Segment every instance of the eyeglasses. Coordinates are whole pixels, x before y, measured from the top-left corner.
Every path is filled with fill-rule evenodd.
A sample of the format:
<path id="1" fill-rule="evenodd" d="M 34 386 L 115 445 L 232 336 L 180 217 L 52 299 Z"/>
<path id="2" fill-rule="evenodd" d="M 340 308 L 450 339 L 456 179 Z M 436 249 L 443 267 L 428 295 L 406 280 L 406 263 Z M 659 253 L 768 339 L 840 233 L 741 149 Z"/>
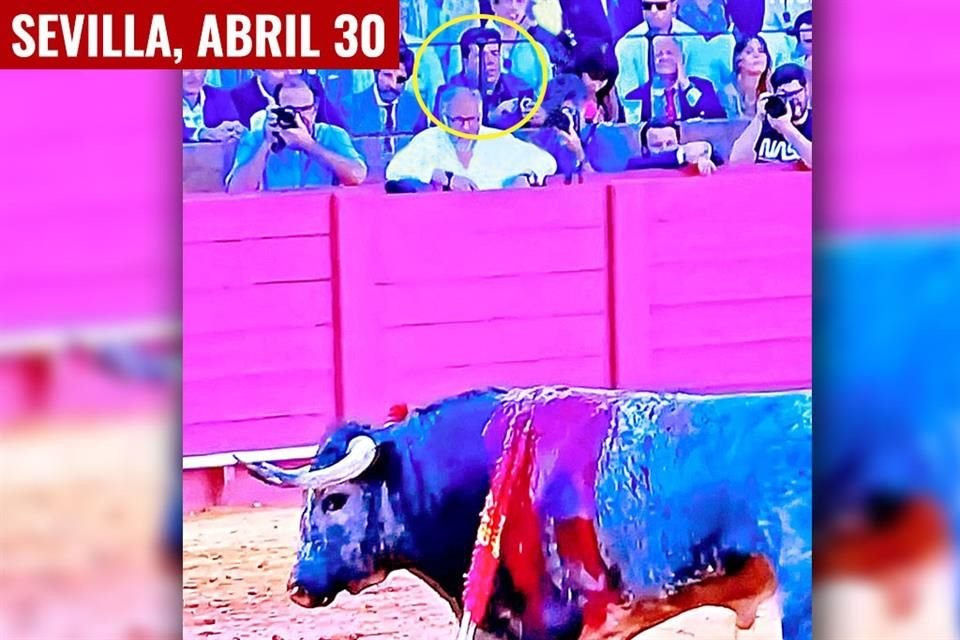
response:
<path id="1" fill-rule="evenodd" d="M 792 91 L 781 91 L 779 90 L 775 91 L 776 95 L 782 98 L 791 98 L 798 95 L 804 91 L 804 88 L 802 88 Z"/>
<path id="2" fill-rule="evenodd" d="M 289 106 L 291 105 L 283 106 L 282 108 L 289 111 L 292 111 L 299 114 L 303 114 L 308 112 L 313 109 L 316 105 L 311 104 L 304 106 Z"/>
<path id="3" fill-rule="evenodd" d="M 478 123 L 480 120 L 480 118 L 475 116 L 464 117 L 458 116 L 452 116 L 446 115 L 446 119 L 452 124 L 457 125 L 461 127 L 465 127 L 469 124 Z"/>
<path id="4" fill-rule="evenodd" d="M 646 1 L 642 2 L 642 6 L 644 11 L 651 11 L 655 10 L 660 11 L 666 11 L 668 7 L 672 2 L 672 0 L 666 1 Z"/>

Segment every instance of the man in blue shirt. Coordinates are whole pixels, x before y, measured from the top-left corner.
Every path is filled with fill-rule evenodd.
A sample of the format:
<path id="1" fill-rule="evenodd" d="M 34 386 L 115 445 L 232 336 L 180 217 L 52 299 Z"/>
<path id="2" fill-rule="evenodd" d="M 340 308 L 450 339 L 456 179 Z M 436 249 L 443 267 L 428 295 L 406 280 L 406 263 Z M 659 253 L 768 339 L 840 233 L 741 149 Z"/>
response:
<path id="1" fill-rule="evenodd" d="M 234 166 L 226 179 L 227 191 L 233 193 L 261 190 L 272 190 L 343 184 L 354 185 L 362 183 L 367 173 L 366 163 L 354 146 L 347 132 L 340 127 L 317 121 L 317 98 L 312 87 L 300 77 L 292 77 L 284 81 L 277 89 L 274 97 L 280 109 L 269 108 L 258 112 L 251 118 L 251 128 L 240 138 Z"/>

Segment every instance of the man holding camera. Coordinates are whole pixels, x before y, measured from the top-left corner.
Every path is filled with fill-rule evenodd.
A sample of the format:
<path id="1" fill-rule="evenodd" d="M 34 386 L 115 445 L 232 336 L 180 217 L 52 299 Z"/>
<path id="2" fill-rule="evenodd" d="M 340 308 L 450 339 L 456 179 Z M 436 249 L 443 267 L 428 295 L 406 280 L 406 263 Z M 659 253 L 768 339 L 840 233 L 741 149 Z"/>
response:
<path id="1" fill-rule="evenodd" d="M 300 77 L 290 77 L 277 87 L 275 97 L 278 107 L 262 110 L 252 116 L 250 129 L 240 140 L 234 165 L 226 180 L 227 191 L 231 193 L 343 184 L 352 185 L 360 184 L 366 177 L 367 167 L 346 131 L 340 127 L 317 121 L 317 96 L 310 84 Z"/>
<path id="2" fill-rule="evenodd" d="M 730 164 L 757 163 L 790 163 L 799 162 L 809 169 L 813 168 L 812 138 L 813 134 L 812 111 L 809 106 L 805 69 L 799 65 L 791 63 L 780 66 L 772 75 L 771 82 L 774 93 L 759 96 L 756 115 L 732 146 L 730 157 Z"/>

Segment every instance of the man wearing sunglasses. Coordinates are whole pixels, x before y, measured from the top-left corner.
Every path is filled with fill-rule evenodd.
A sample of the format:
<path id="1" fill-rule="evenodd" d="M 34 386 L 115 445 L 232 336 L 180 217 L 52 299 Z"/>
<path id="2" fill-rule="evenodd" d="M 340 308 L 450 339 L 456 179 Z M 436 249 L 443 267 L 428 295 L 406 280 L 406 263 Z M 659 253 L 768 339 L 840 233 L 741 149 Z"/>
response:
<path id="1" fill-rule="evenodd" d="M 456 133 L 449 133 L 437 127 L 431 127 L 418 134 L 396 154 L 386 168 L 387 183 L 401 182 L 418 185 L 417 190 L 473 191 L 498 189 L 535 183 L 539 184 L 557 171 L 557 164 L 553 156 L 532 144 L 507 134 L 493 139 L 472 140 L 461 135 L 494 134 L 497 130 L 482 125 L 482 97 L 479 91 L 468 87 L 450 86 L 438 93 L 439 118 Z"/>
<path id="2" fill-rule="evenodd" d="M 528 112 L 523 106 L 534 102 L 535 90 L 513 74 L 503 71 L 501 34 L 496 28 L 476 27 L 465 30 L 460 40 L 462 72 L 450 78 L 447 84 L 438 91 L 438 95 L 451 86 L 465 87 L 480 90 L 484 103 L 483 124 L 500 128 L 507 128 L 520 121 Z M 440 110 L 435 107 L 434 114 Z"/>
<path id="3" fill-rule="evenodd" d="M 806 75 L 803 67 L 793 63 L 788 63 L 778 68 L 772 76 L 771 83 L 774 93 L 761 95 L 758 99 L 757 113 L 750 123 L 734 143 L 730 155 L 730 163 L 791 163 L 800 162 L 804 167 L 813 168 L 812 144 L 813 131 L 812 112 L 809 106 Z M 775 103 L 781 103 L 786 106 L 782 115 L 776 112 Z"/>
<path id="4" fill-rule="evenodd" d="M 352 135 L 390 135 L 415 132 L 422 113 L 413 93 L 405 90 L 413 70 L 414 54 L 409 48 L 400 48 L 400 64 L 397 68 L 387 69 L 380 69 L 375 72 L 375 83 L 363 92 L 354 95 L 350 102 L 348 129 Z"/>
<path id="5" fill-rule="evenodd" d="M 317 97 L 313 86 L 300 77 L 286 78 L 277 89 L 274 97 L 278 107 L 262 110 L 251 117 L 251 128 L 240 139 L 233 168 L 227 178 L 227 189 L 230 193 L 342 184 L 353 185 L 363 182 L 367 173 L 367 167 L 346 131 L 339 127 L 318 120 Z"/>
<path id="6" fill-rule="evenodd" d="M 650 39 L 657 35 L 676 35 L 689 71 L 695 76 L 699 72 L 698 63 L 699 49 L 703 39 L 693 28 L 677 18 L 678 0 L 642 0 L 643 22 L 631 30 L 616 44 L 615 53 L 620 65 L 620 70 L 616 83 L 618 94 L 624 96 L 648 82 L 653 71 L 654 63 Z"/>

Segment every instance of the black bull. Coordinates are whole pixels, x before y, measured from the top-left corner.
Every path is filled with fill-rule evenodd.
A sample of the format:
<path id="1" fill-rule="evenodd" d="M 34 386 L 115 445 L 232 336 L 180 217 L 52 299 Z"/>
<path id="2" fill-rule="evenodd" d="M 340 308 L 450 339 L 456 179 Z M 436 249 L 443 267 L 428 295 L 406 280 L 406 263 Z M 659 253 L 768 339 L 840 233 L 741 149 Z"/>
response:
<path id="1" fill-rule="evenodd" d="M 701 603 L 736 607 L 711 586 L 742 571 L 752 557 L 768 558 L 784 601 L 784 640 L 805 640 L 810 637 L 811 548 L 810 539 L 810 397 L 808 393 L 702 397 L 540 388 L 508 391 L 496 389 L 466 393 L 414 412 L 400 423 L 378 429 L 354 423 L 344 424 L 330 437 L 308 467 L 288 471 L 266 463 L 246 465 L 252 474 L 268 484 L 305 488 L 305 503 L 300 524 L 300 547 L 288 586 L 291 599 L 304 607 L 327 606 L 341 590 L 355 593 L 384 579 L 393 570 L 406 569 L 423 579 L 461 612 L 465 581 L 510 408 L 522 402 L 538 406 L 541 438 L 560 453 L 547 454 L 559 460 L 588 461 L 590 486 L 554 491 L 537 504 L 544 514 L 561 518 L 575 511 L 589 512 L 601 548 L 607 584 L 632 603 L 675 602 L 648 616 L 637 603 L 627 623 L 635 632 Z M 522 626 L 531 616 L 529 599 L 512 581 L 516 576 L 502 566 L 480 630 L 502 637 L 585 638 L 585 586 L 544 575 L 547 597 L 538 603 L 538 627 Z M 543 554 L 556 556 L 556 549 L 545 544 Z M 579 430 L 579 415 L 591 415 Z M 564 438 L 545 435 L 560 431 L 563 423 Z"/>

